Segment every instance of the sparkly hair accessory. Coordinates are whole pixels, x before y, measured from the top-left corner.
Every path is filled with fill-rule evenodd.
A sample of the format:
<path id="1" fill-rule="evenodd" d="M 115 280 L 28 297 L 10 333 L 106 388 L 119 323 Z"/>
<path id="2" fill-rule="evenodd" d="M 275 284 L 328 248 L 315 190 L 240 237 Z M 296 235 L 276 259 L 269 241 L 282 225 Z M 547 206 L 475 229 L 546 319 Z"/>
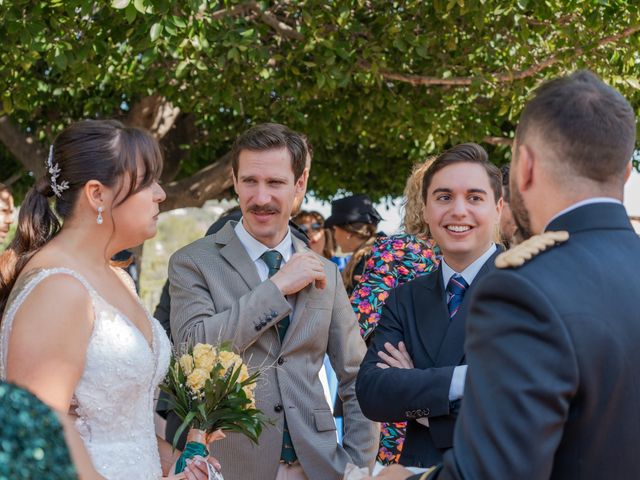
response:
<path id="1" fill-rule="evenodd" d="M 69 188 L 69 182 L 65 180 L 58 183 L 57 180 L 60 175 L 61 170 L 58 163 L 53 164 L 53 157 L 54 149 L 53 145 L 50 146 L 49 155 L 46 164 L 49 173 L 51 177 L 50 183 L 52 190 L 57 197 L 61 198 L 63 191 Z"/>

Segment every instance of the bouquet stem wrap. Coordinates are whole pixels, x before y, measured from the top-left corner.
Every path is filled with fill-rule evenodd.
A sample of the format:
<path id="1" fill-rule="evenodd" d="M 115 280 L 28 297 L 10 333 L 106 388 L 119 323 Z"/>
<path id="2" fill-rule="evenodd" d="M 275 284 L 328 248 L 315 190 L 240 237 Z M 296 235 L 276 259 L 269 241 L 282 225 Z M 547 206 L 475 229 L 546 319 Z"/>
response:
<path id="1" fill-rule="evenodd" d="M 207 446 L 211 442 L 225 438 L 224 434 L 221 430 L 217 430 L 209 434 L 203 430 L 195 429 L 191 429 L 187 436 L 187 442 L 184 450 L 177 461 L 175 469 L 176 474 L 184 471 L 187 459 L 189 459 L 199 455 L 206 458 L 209 454 Z"/>

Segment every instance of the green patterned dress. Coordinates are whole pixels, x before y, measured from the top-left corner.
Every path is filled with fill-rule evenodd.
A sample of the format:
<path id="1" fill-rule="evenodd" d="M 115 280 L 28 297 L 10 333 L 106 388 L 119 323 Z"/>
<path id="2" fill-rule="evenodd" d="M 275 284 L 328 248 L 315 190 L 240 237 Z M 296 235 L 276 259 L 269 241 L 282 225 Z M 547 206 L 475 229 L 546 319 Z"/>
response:
<path id="1" fill-rule="evenodd" d="M 0 480 L 66 480 L 77 479 L 76 471 L 69 454 L 62 428 L 55 413 L 48 407 L 27 391 L 7 383 L 0 381 Z"/>

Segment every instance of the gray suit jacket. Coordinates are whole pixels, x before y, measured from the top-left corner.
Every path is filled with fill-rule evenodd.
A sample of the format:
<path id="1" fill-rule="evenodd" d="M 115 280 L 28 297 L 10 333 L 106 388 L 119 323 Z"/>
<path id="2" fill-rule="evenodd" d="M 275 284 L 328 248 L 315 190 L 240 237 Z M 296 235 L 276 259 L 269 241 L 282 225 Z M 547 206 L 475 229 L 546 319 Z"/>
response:
<path id="1" fill-rule="evenodd" d="M 257 407 L 276 423 L 264 429 L 257 447 L 239 434 L 229 433 L 227 438 L 212 445 L 212 454 L 220 460 L 226 480 L 274 479 L 279 463 L 284 415 L 301 465 L 311 480 L 341 479 L 347 462 L 370 467 L 374 462 L 378 439 L 378 425 L 364 418 L 355 395 L 355 379 L 366 349 L 358 331 L 357 323 L 336 266 L 323 258 L 327 275 L 327 286 L 323 291 L 310 284 L 295 296 L 295 311 L 271 280 L 260 281 L 257 270 L 234 231 L 236 222 L 229 222 L 220 232 L 197 241 L 181 249 L 172 256 L 169 266 L 171 305 L 171 328 L 176 344 L 183 342 L 204 342 L 215 344 L 225 340 L 232 340 L 234 349 L 252 368 L 271 366 L 263 375 L 256 390 Z M 345 431 L 343 447 L 337 445 L 335 424 L 318 376 L 326 352 L 339 379 L 339 394 L 344 401 Z M 291 315 L 291 324 L 281 345 L 274 325 L 287 315 Z M 293 237 L 294 251 L 308 251 L 304 243 Z"/>

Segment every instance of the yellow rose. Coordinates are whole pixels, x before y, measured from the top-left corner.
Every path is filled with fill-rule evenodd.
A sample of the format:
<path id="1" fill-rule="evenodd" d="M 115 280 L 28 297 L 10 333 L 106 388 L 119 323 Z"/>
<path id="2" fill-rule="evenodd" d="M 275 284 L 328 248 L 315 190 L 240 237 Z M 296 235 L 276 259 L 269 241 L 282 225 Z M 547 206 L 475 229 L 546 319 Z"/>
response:
<path id="1" fill-rule="evenodd" d="M 240 382 L 243 382 L 249 378 L 249 373 L 246 365 L 242 364 L 238 378 L 239 383 Z"/>
<path id="2" fill-rule="evenodd" d="M 230 368 L 234 365 L 238 365 L 242 363 L 241 358 L 236 354 L 232 352 L 226 351 L 220 351 L 218 358 L 219 363 L 223 366 L 223 370 L 220 374 L 225 375 Z"/>
<path id="3" fill-rule="evenodd" d="M 247 408 L 254 408 L 256 407 L 255 402 L 254 389 L 249 387 L 254 387 L 255 384 L 251 384 L 253 385 L 248 385 L 242 388 L 245 394 L 250 401 L 250 403 Z"/>
<path id="4" fill-rule="evenodd" d="M 209 377 L 208 372 L 199 368 L 195 368 L 187 378 L 186 382 L 188 386 L 193 392 L 197 392 L 201 391 L 204 387 L 206 382 Z"/>
<path id="5" fill-rule="evenodd" d="M 216 354 L 215 349 L 210 345 L 201 343 L 195 345 L 193 352 L 194 363 L 196 368 L 204 370 L 206 373 L 210 373 L 214 366 L 216 362 L 215 358 Z"/>
<path id="6" fill-rule="evenodd" d="M 188 375 L 193 371 L 194 367 L 194 360 L 192 356 L 188 354 L 185 354 L 180 357 L 179 362 L 180 366 L 185 374 L 186 375 Z"/>

